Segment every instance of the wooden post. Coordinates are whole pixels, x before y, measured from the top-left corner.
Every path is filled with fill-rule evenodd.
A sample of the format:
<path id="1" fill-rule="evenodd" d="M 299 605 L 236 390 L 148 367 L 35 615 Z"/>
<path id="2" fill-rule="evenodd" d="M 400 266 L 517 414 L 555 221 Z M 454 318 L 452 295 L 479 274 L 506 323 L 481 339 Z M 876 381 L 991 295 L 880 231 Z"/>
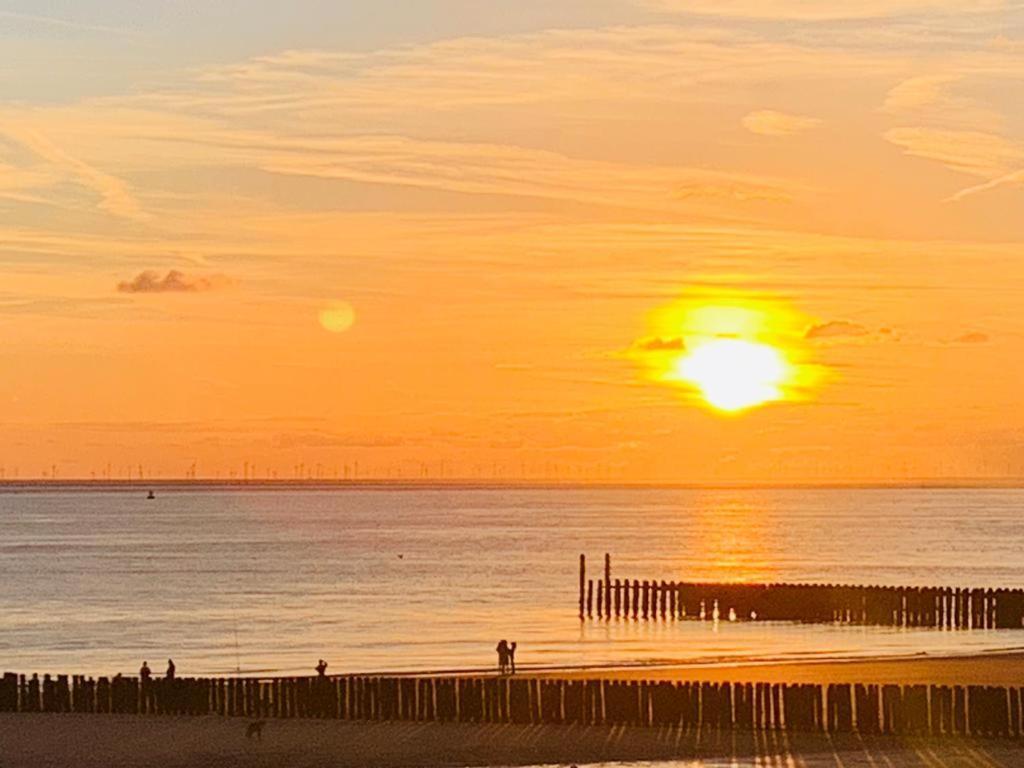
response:
<path id="1" fill-rule="evenodd" d="M 34 712 L 39 712 L 41 708 L 40 683 L 37 674 L 33 674 L 31 678 L 27 680 L 27 695 L 28 707 L 23 709 L 23 711 Z"/>
<path id="2" fill-rule="evenodd" d="M 588 617 L 593 617 L 593 601 L 594 583 L 592 579 L 589 579 L 587 585 L 586 613 Z"/>
<path id="3" fill-rule="evenodd" d="M 69 680 L 67 675 L 58 675 L 57 680 L 57 686 L 59 705 L 59 711 L 63 713 L 71 712 L 71 704 Z M 131 712 L 137 712 L 137 693 L 133 700 Z M 133 686 L 136 681 L 132 680 Z"/>
<path id="4" fill-rule="evenodd" d="M 605 553 L 604 570 L 604 582 L 605 602 L 606 612 L 604 615 L 610 618 L 611 616 L 611 601 L 610 597 L 611 581 L 611 559 L 609 553 Z"/>
<path id="5" fill-rule="evenodd" d="M 9 712 L 16 712 L 18 709 L 18 679 L 16 674 L 12 673 L 4 673 L 3 678 L 2 687 L 0 687 L 0 711 Z"/>
<path id="6" fill-rule="evenodd" d="M 53 681 L 49 673 L 44 674 L 42 685 L 42 712 L 52 713 L 56 711 L 55 702 L 55 694 Z"/>
<path id="7" fill-rule="evenodd" d="M 579 614 L 581 621 L 585 615 L 585 605 L 586 563 L 585 554 L 580 554 L 579 563 Z"/>

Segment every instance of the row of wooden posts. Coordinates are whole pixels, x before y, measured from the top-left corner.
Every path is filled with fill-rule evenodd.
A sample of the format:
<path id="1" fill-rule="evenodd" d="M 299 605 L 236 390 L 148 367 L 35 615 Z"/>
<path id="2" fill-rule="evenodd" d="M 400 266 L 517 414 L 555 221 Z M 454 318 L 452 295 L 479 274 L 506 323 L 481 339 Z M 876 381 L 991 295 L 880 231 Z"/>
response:
<path id="1" fill-rule="evenodd" d="M 1024 627 L 1024 589 L 977 589 L 774 583 L 769 584 L 715 583 L 612 579 L 610 555 L 605 554 L 603 579 L 586 579 L 586 557 L 580 554 L 579 614 L 581 618 L 626 618 L 652 620 L 680 619 L 763 620 L 954 629 L 1019 629 Z"/>
<path id="2" fill-rule="evenodd" d="M 326 718 L 350 720 L 602 725 L 841 733 L 994 736 L 1016 738 L 1024 736 L 1024 688 L 980 686 L 726 683 L 455 676 L 446 677 L 370 676 L 275 678 L 187 678 L 141 681 L 136 678 L 21 676 L 7 673 L 0 684 L 0 712 L 201 715 L 215 715 L 260 718 Z"/>

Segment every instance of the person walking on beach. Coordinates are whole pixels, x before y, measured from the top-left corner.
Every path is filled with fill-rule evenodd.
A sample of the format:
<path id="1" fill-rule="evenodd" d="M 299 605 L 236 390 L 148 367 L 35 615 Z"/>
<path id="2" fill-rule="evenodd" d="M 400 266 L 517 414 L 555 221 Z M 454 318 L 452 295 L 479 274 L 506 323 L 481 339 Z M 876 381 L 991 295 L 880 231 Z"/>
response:
<path id="1" fill-rule="evenodd" d="M 139 671 L 139 676 L 142 683 L 144 684 L 148 683 L 151 677 L 151 671 L 148 665 L 148 663 L 145 659 Z"/>
<path id="2" fill-rule="evenodd" d="M 166 678 L 169 680 L 174 680 L 175 676 L 176 668 L 172 659 L 168 659 L 168 665 L 166 673 Z"/>
<path id="3" fill-rule="evenodd" d="M 315 668 L 319 678 L 324 678 L 328 664 L 322 659 L 320 659 L 317 666 Z"/>
<path id="4" fill-rule="evenodd" d="M 496 650 L 498 657 L 498 668 L 499 674 L 503 675 L 506 673 L 509 659 L 509 648 L 507 640 L 503 639 L 497 645 Z"/>
<path id="5" fill-rule="evenodd" d="M 514 640 L 509 646 L 508 653 L 508 659 L 510 667 L 510 672 L 513 676 L 516 672 L 515 659 L 515 655 L 517 644 Z"/>

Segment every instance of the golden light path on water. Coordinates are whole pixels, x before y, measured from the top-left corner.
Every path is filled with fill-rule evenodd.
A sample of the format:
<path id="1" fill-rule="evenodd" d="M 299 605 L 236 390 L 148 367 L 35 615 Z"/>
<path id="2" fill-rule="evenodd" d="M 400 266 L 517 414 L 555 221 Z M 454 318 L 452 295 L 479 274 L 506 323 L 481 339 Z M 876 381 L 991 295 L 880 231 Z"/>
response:
<path id="1" fill-rule="evenodd" d="M 736 414 L 774 402 L 795 401 L 809 398 L 822 377 L 822 368 L 809 362 L 805 339 L 810 320 L 781 302 L 769 298 L 744 296 L 717 297 L 709 295 L 685 299 L 658 310 L 652 316 L 653 334 L 635 343 L 633 352 L 647 370 L 648 377 L 658 382 L 686 390 L 689 397 L 722 414 Z"/>

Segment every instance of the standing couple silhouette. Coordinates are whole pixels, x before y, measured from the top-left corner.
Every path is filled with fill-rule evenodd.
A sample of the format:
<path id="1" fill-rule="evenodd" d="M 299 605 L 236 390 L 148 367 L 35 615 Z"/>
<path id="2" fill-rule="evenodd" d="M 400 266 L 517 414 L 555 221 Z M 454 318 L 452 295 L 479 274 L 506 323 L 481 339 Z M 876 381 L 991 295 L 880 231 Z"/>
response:
<path id="1" fill-rule="evenodd" d="M 515 641 L 509 644 L 504 638 L 498 644 L 496 648 L 498 656 L 498 666 L 499 674 L 515 674 L 515 653 L 517 645 Z"/>

